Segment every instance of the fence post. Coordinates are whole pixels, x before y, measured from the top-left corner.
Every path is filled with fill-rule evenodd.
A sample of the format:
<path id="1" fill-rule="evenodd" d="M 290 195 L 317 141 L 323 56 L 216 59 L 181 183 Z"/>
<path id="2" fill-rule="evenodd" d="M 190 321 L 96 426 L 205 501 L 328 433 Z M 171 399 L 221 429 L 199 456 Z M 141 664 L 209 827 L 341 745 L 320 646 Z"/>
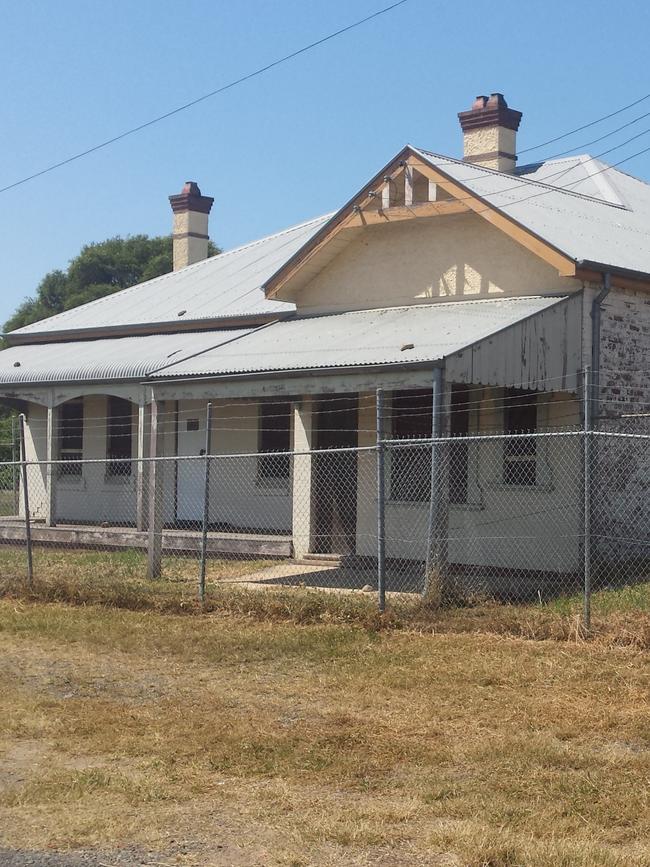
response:
<path id="1" fill-rule="evenodd" d="M 583 623 L 585 629 L 589 630 L 591 626 L 591 512 L 592 500 L 591 481 L 592 477 L 591 442 L 591 385 L 590 366 L 585 366 L 583 373 L 583 415 L 584 419 L 583 442 L 584 482 L 584 535 L 583 554 L 584 588 Z"/>
<path id="2" fill-rule="evenodd" d="M 377 482 L 377 555 L 378 559 L 377 566 L 378 602 L 379 611 L 383 613 L 385 608 L 385 466 L 384 423 L 384 397 L 382 388 L 377 388 L 376 393 L 376 460 Z"/>
<path id="3" fill-rule="evenodd" d="M 205 454 L 204 501 L 203 505 L 202 528 L 200 559 L 199 594 L 199 599 L 202 603 L 205 599 L 205 584 L 208 528 L 209 524 L 209 514 L 210 470 L 210 456 L 212 417 L 212 403 L 208 402 L 206 410 Z"/>
<path id="4" fill-rule="evenodd" d="M 436 568 L 438 581 L 438 591 L 440 590 L 441 548 L 440 541 L 437 537 L 439 528 L 440 493 L 440 446 L 437 441 L 441 435 L 441 420 L 443 381 L 443 372 L 441 366 L 433 369 L 432 394 L 432 432 L 429 511 L 427 534 L 427 548 L 423 596 L 428 596 L 431 591 L 431 582 L 432 570 Z"/>
<path id="5" fill-rule="evenodd" d="M 28 584 L 30 588 L 33 586 L 33 567 L 32 546 L 30 516 L 28 484 L 28 475 L 26 459 L 25 436 L 25 415 L 21 413 L 19 417 L 20 453 L 22 483 L 23 487 L 23 497 L 25 516 L 25 524 L 27 559 L 27 566 Z"/>

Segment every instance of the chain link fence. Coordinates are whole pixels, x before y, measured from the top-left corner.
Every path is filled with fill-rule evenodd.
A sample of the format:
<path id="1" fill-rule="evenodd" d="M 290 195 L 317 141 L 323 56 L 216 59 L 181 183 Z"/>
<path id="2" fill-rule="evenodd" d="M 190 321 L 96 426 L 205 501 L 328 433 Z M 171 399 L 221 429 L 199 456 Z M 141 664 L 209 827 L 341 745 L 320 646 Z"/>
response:
<path id="1" fill-rule="evenodd" d="M 650 581 L 650 435 L 638 419 L 611 430 L 479 435 L 408 440 L 380 440 L 376 446 L 308 451 L 194 456 L 135 460 L 79 460 L 77 456 L 53 462 L 8 461 L 0 464 L 1 495 L 0 546 L 3 574 L 38 581 L 41 576 L 81 570 L 87 575 L 147 577 L 184 585 L 203 598 L 215 585 L 255 587 L 292 586 L 376 593 L 380 607 L 407 605 L 423 598 L 431 605 L 467 605 L 483 599 L 506 603 L 546 603 L 566 596 L 585 600 L 584 617 L 589 622 L 591 594 Z"/>

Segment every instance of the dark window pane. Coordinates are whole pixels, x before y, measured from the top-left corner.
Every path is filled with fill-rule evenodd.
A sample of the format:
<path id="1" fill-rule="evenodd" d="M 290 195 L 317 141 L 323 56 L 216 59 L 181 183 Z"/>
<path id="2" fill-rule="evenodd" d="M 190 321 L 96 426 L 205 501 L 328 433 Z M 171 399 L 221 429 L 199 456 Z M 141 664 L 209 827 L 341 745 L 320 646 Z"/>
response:
<path id="1" fill-rule="evenodd" d="M 450 434 L 453 440 L 449 443 L 449 481 L 450 503 L 455 504 L 466 503 L 468 498 L 468 467 L 469 453 L 468 444 L 460 439 L 467 436 L 469 432 L 470 400 L 471 393 L 469 386 L 461 384 L 452 385 L 451 396 Z"/>
<path id="2" fill-rule="evenodd" d="M 533 437 L 522 436 L 504 441 L 503 460 L 503 482 L 507 485 L 534 486 L 537 482 L 537 440 Z M 536 433 L 538 426 L 538 412 L 537 393 L 525 390 L 507 389 L 504 396 L 504 418 L 505 432 L 512 434 Z"/>
<path id="3" fill-rule="evenodd" d="M 106 475 L 114 477 L 121 476 L 130 476 L 132 471 L 132 407 L 131 402 L 125 399 L 111 396 L 108 401 L 107 448 L 107 457 L 109 461 L 106 465 Z"/>
<path id="4" fill-rule="evenodd" d="M 392 393 L 392 431 L 394 439 L 409 438 L 424 438 L 431 437 L 432 425 L 432 391 L 428 389 L 410 389 Z"/>
<path id="5" fill-rule="evenodd" d="M 58 465 L 58 477 L 79 477 L 83 474 L 81 461 L 83 454 L 83 399 L 78 399 L 62 404 L 59 409 L 59 423 L 58 427 L 59 441 L 59 459 L 66 462 Z"/>
<path id="6" fill-rule="evenodd" d="M 391 458 L 390 471 L 390 496 L 392 500 L 410 502 L 421 502 L 430 500 L 431 476 L 431 445 L 417 447 L 407 447 L 391 446 L 390 451 Z"/>
<path id="7" fill-rule="evenodd" d="M 290 451 L 291 427 L 291 403 L 287 402 L 275 402 L 261 403 L 259 409 L 259 452 L 286 452 Z M 260 454 L 257 466 L 258 480 L 262 482 L 271 480 L 282 481 L 288 480 L 290 473 L 290 455 L 266 455 Z"/>
<path id="8" fill-rule="evenodd" d="M 420 447 L 391 447 L 390 480 L 390 494 L 392 501 L 419 502 L 426 501 L 430 498 L 431 472 L 431 446 Z M 432 389 L 408 389 L 394 392 L 391 401 L 392 435 L 393 439 L 423 439 L 430 438 L 432 434 Z"/>
<path id="9" fill-rule="evenodd" d="M 60 408 L 60 420 L 59 424 L 60 448 L 62 452 L 71 450 L 81 452 L 83 448 L 83 403 L 80 399 L 63 404 Z"/>

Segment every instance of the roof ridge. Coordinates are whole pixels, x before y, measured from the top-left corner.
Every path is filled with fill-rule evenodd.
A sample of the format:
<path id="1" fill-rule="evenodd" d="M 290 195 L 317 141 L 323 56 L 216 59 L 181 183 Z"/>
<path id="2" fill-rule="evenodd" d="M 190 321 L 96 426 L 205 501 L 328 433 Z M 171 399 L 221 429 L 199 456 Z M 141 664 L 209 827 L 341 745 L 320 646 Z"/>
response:
<path id="1" fill-rule="evenodd" d="M 557 192 L 580 199 L 601 204 L 618 209 L 624 208 L 624 206 L 599 198 L 558 186 L 539 180 L 533 180 L 514 174 L 503 172 L 473 163 L 469 163 L 458 159 L 422 149 L 415 146 L 410 146 L 428 159 L 433 157 L 466 167 L 470 166 L 475 169 L 489 175 L 505 178 L 509 178 L 524 185 L 536 186 L 550 191 Z M 466 181 L 461 180 L 457 182 L 466 185 Z M 599 161 L 610 168 L 609 164 Z M 592 159 L 590 155 L 582 155 Z M 441 169 L 445 166 L 436 166 Z M 475 195 L 482 196 L 479 192 Z"/>

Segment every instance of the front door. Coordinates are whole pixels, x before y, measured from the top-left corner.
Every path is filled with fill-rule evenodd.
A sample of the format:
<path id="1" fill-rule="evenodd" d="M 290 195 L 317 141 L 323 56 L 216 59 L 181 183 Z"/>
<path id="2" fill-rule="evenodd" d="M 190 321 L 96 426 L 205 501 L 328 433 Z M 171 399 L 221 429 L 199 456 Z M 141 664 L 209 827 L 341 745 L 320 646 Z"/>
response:
<path id="1" fill-rule="evenodd" d="M 312 546 L 315 553 L 352 554 L 356 548 L 357 480 L 357 452 L 335 451 L 344 448 L 355 448 L 358 444 L 358 395 L 346 395 L 338 397 L 321 397 L 316 402 L 314 420 L 316 453 L 314 457 L 312 505 L 314 517 L 313 538 Z"/>
<path id="2" fill-rule="evenodd" d="M 202 522 L 205 479 L 205 463 L 199 460 L 178 460 L 177 465 L 176 502 L 176 520 L 182 522 Z M 178 427 L 178 444 L 177 455 L 182 456 L 201 455 L 205 454 L 205 437 L 206 414 L 205 405 L 195 410 L 184 410 L 179 414 Z"/>

